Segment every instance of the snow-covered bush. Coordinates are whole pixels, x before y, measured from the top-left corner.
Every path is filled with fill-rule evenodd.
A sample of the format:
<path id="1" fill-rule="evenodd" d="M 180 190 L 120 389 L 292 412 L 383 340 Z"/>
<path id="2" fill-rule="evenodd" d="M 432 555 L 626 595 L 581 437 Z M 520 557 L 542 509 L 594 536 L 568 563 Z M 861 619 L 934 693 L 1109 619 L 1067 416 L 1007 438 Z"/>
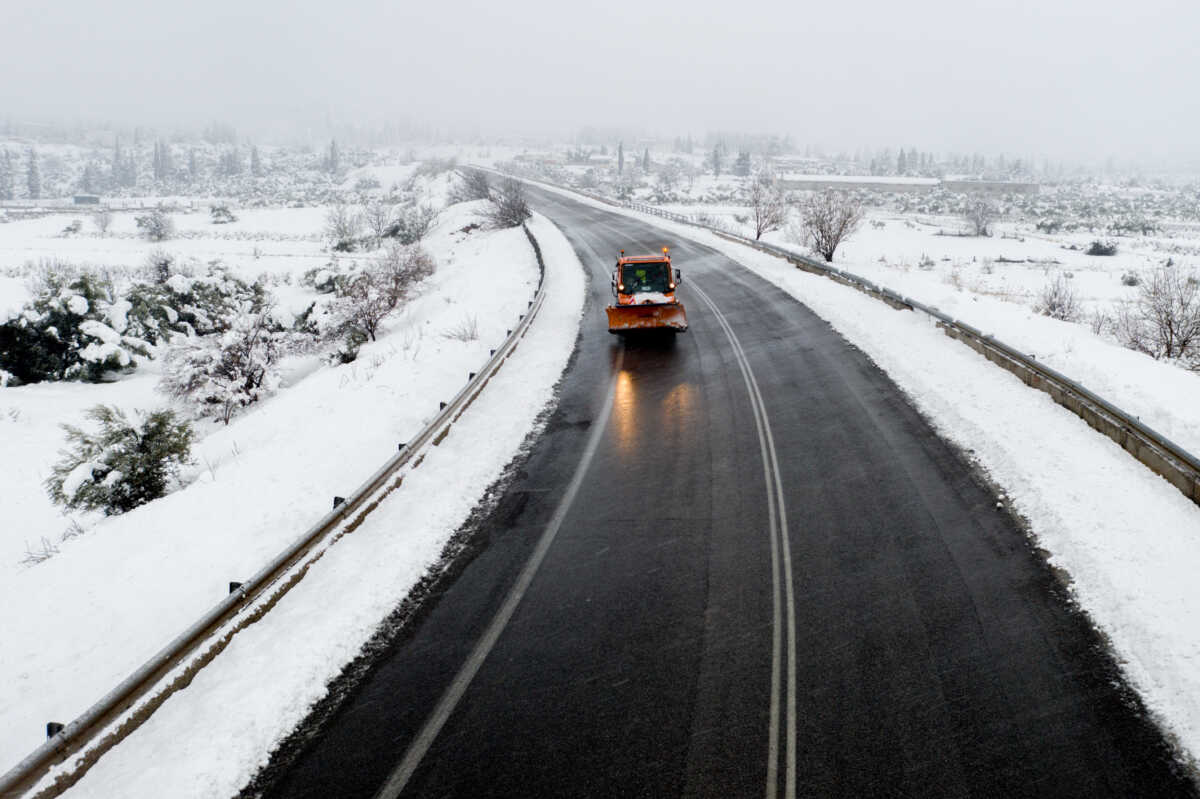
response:
<path id="1" fill-rule="evenodd" d="M 326 328 L 328 336 L 341 342 L 341 347 L 335 356 L 342 362 L 354 361 L 359 347 L 368 340 L 375 340 L 384 318 L 413 295 L 418 285 L 435 271 L 436 265 L 432 257 L 419 246 L 392 244 L 384 255 L 345 277 L 330 308 L 331 324 Z"/>
<path id="2" fill-rule="evenodd" d="M 1172 359 L 1191 369 L 1200 370 L 1200 276 L 1195 271 L 1174 267 L 1160 267 L 1147 274 L 1139 287 L 1139 296 L 1134 303 L 1119 306 L 1114 325 L 1117 338 L 1124 346 L 1147 354 L 1156 359 Z"/>
<path id="3" fill-rule="evenodd" d="M 991 227 L 998 214 L 998 210 L 992 201 L 983 197 L 973 197 L 965 205 L 964 216 L 970 227 L 971 232 L 976 236 L 986 237 L 991 235 Z"/>
<path id="4" fill-rule="evenodd" d="M 330 263 L 329 265 L 308 270 L 301 276 L 301 284 L 312 288 L 319 293 L 324 294 L 335 293 L 338 289 L 339 283 L 344 280 L 345 274 L 336 264 Z"/>
<path id="5" fill-rule="evenodd" d="M 491 186 L 487 174 L 481 170 L 475 169 L 463 169 L 458 171 L 456 180 L 452 182 L 449 191 L 448 199 L 451 204 L 490 199 L 491 195 Z"/>
<path id="6" fill-rule="evenodd" d="M 113 215 L 111 211 L 105 207 L 92 214 L 92 220 L 97 230 L 102 236 L 106 235 L 112 223 Z"/>
<path id="7" fill-rule="evenodd" d="M 521 226 L 531 215 L 525 191 L 524 183 L 514 178 L 505 178 L 492 194 L 492 206 L 485 214 L 485 218 L 492 228 L 500 229 Z"/>
<path id="8" fill-rule="evenodd" d="M 210 207 L 210 216 L 212 224 L 229 224 L 237 221 L 237 216 L 231 211 L 227 205 L 214 205 Z"/>
<path id="9" fill-rule="evenodd" d="M 136 284 L 128 291 L 130 334 L 155 344 L 161 343 L 175 333 L 203 335 L 227 330 L 242 310 L 260 311 L 269 304 L 268 292 L 261 283 L 248 284 L 231 274 L 221 264 L 208 264 L 206 273 L 199 276 L 185 274 L 170 266 L 171 273 L 164 282 Z"/>
<path id="10" fill-rule="evenodd" d="M 111 281 L 92 273 L 80 273 L 60 264 L 47 266 L 40 277 L 32 302 L 19 314 L 0 325 L 0 368 L 9 373 L 13 383 L 32 383 L 47 380 L 80 379 L 93 382 L 101 380 L 110 372 L 136 368 L 135 355 L 147 355 L 146 343 L 134 335 L 126 335 L 128 303 L 115 298 Z"/>
<path id="11" fill-rule="evenodd" d="M 136 225 L 141 234 L 151 241 L 163 241 L 172 237 L 174 233 L 174 224 L 172 218 L 161 209 L 155 209 L 148 214 L 135 217 Z"/>
<path id="12" fill-rule="evenodd" d="M 1094 240 L 1085 252 L 1086 255 L 1099 256 L 1113 256 L 1117 254 L 1118 250 L 1117 244 L 1113 242 L 1103 242 L 1098 240 Z"/>
<path id="13" fill-rule="evenodd" d="M 69 509 L 99 510 L 108 515 L 123 513 L 165 495 L 171 477 L 189 460 L 193 434 L 189 423 L 177 419 L 172 411 L 159 411 L 147 414 L 132 422 L 118 408 L 97 404 L 85 414 L 100 427 L 96 432 L 88 432 L 70 425 L 63 425 L 69 444 L 45 485 L 52 501 Z"/>
<path id="14" fill-rule="evenodd" d="M 279 386 L 278 360 L 286 350 L 286 334 L 276 329 L 266 309 L 239 315 L 231 327 L 220 335 L 190 338 L 174 346 L 166 356 L 160 390 L 192 407 L 199 415 L 213 417 L 227 424 L 236 411 L 272 394 Z"/>
<path id="15" fill-rule="evenodd" d="M 339 252 L 353 252 L 360 243 L 363 221 L 362 216 L 344 203 L 338 203 L 331 206 L 327 212 L 325 233 L 332 249 Z"/>
<path id="16" fill-rule="evenodd" d="M 305 271 L 304 275 L 300 275 L 300 284 L 312 289 L 319 294 L 333 294 L 337 292 L 337 288 L 346 278 L 346 273 L 334 262 Z"/>
<path id="17" fill-rule="evenodd" d="M 1045 285 L 1035 306 L 1035 310 L 1042 315 L 1065 321 L 1074 322 L 1079 320 L 1082 316 L 1082 308 L 1071 282 L 1065 275 L 1057 275 L 1055 279 Z"/>
<path id="18" fill-rule="evenodd" d="M 395 220 L 387 229 L 384 236 L 396 239 L 401 245 L 410 245 L 419 243 L 430 232 L 440 213 L 430 205 L 414 205 L 401 210 L 396 216 Z"/>
<path id="19" fill-rule="evenodd" d="M 160 248 L 156 248 L 147 255 L 145 266 L 145 271 L 149 279 L 155 284 L 165 284 L 171 276 L 175 258 L 171 254 Z"/>
<path id="20" fill-rule="evenodd" d="M 380 241 L 387 236 L 395 223 L 395 212 L 392 204 L 385 199 L 377 198 L 369 202 L 364 206 L 363 217 L 366 224 L 373 234 L 374 240 L 374 246 L 378 246 Z"/>
<path id="21" fill-rule="evenodd" d="M 799 204 L 799 219 L 790 226 L 787 235 L 795 243 L 809 246 L 828 262 L 832 262 L 835 252 L 842 242 L 856 231 L 864 218 L 863 205 L 850 192 L 829 189 L 815 193 Z"/>

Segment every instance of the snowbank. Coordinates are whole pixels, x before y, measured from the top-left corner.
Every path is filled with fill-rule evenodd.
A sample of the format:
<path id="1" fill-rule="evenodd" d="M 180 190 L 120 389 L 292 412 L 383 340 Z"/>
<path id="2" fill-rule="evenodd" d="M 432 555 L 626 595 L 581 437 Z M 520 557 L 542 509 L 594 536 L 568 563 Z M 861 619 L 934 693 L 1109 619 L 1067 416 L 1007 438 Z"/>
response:
<path id="1" fill-rule="evenodd" d="M 252 573 L 327 510 L 334 495 L 350 492 L 429 419 L 485 360 L 526 307 L 537 283 L 536 261 L 522 230 L 462 232 L 478 209 L 458 205 L 446 212 L 426 243 L 439 267 L 422 294 L 386 323 L 387 334 L 363 347 L 356 362 L 340 367 L 299 366 L 288 375 L 293 386 L 234 420 L 228 427 L 214 426 L 193 450 L 197 463 L 195 481 L 186 488 L 125 515 L 106 519 L 85 535 L 65 543 L 60 554 L 32 568 L 16 567 L 13 537 L 29 536 L 26 520 L 60 531 L 66 521 L 43 518 L 49 505 L 40 486 L 62 436 L 56 423 L 79 420 L 83 408 L 102 401 L 128 408 L 161 405 L 149 374 L 110 385 L 48 384 L 3 389 L 0 396 L 0 432 L 6 444 L 5 478 L 12 472 L 17 492 L 5 511 L 29 514 L 3 526 L 11 561 L 0 564 L 0 629 L 5 630 L 0 662 L 0 769 L 6 769 L 41 741 L 47 720 L 69 721 L 223 596 L 228 582 Z M 468 319 L 474 323 L 479 337 L 448 336 Z"/>

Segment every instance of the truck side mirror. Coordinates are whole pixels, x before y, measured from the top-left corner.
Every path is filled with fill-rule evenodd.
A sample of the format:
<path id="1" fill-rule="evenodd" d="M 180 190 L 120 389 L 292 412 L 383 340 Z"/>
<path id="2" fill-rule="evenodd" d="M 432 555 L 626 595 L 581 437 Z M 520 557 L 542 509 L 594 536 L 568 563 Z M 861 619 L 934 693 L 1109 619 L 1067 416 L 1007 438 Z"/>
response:
<path id="1" fill-rule="evenodd" d="M 677 268 L 674 270 L 675 282 L 677 285 L 682 283 L 681 271 Z"/>

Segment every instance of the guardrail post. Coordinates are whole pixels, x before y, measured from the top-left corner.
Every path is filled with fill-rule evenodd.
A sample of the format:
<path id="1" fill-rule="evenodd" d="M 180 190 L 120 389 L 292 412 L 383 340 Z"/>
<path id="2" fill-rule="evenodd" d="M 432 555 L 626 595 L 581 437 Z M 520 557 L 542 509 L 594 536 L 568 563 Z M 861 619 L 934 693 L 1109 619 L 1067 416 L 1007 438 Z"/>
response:
<path id="1" fill-rule="evenodd" d="M 406 446 L 406 442 L 400 442 L 398 445 L 398 451 L 402 451 L 404 450 Z"/>
<path id="2" fill-rule="evenodd" d="M 229 585 L 228 593 L 232 594 L 242 587 L 243 583 L 244 582 L 230 581 L 228 585 Z"/>
<path id="3" fill-rule="evenodd" d="M 52 738 L 64 729 L 64 724 L 56 722 L 48 722 L 46 725 L 46 735 L 47 739 Z"/>
<path id="4" fill-rule="evenodd" d="M 443 410 L 446 408 L 447 404 L 446 402 L 442 401 L 440 402 L 439 403 L 439 410 Z"/>
<path id="5" fill-rule="evenodd" d="M 340 496 L 335 496 L 333 499 L 333 508 L 335 509 L 345 502 L 345 498 Z"/>

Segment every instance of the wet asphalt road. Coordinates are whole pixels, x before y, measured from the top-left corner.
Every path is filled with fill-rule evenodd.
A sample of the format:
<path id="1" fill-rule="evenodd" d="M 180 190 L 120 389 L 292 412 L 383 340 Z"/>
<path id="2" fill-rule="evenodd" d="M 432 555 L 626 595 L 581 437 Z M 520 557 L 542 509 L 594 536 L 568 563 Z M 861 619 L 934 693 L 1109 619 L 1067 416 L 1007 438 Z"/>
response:
<path id="1" fill-rule="evenodd" d="M 449 585 L 429 598 L 420 620 L 380 658 L 335 715 L 262 790 L 270 797 L 373 797 L 386 784 L 516 581 L 563 498 L 592 437 L 595 454 L 529 589 L 401 792 L 402 796 L 836 796 L 1075 797 L 1196 796 L 1195 789 L 1120 678 L 1102 643 L 993 494 L 870 361 L 795 300 L 710 250 L 636 221 L 536 191 L 534 206 L 564 229 L 592 278 L 579 346 L 564 381 L 559 408 L 483 529 L 485 545 Z M 690 331 L 673 341 L 623 342 L 605 331 L 609 273 L 618 250 L 653 253 L 666 244 L 682 271 Z"/>

